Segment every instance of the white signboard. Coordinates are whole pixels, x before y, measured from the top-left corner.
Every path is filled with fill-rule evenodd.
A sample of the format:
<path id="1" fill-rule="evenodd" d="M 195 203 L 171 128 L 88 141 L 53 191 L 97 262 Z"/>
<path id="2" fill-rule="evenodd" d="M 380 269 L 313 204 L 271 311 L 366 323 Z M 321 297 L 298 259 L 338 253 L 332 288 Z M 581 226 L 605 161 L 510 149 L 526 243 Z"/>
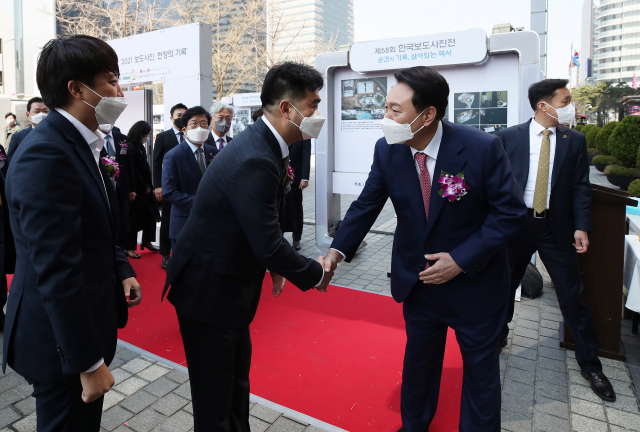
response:
<path id="1" fill-rule="evenodd" d="M 357 72 L 361 72 L 402 69 L 417 66 L 435 66 L 465 64 L 475 64 L 483 61 L 487 55 L 487 36 L 484 30 L 480 29 L 423 36 L 409 37 L 357 43 L 352 45 L 349 59 L 351 68 Z"/>
<path id="2" fill-rule="evenodd" d="M 187 25 L 155 31 L 109 41 L 108 42 L 118 54 L 120 71 L 120 85 L 143 83 L 178 78 L 197 76 L 201 73 L 200 34 L 200 23 L 195 23 Z"/>
<path id="3" fill-rule="evenodd" d="M 257 93 L 247 93 L 235 94 L 233 97 L 233 105 L 237 107 L 242 107 L 263 106 L 260 97 L 261 93 Z"/>

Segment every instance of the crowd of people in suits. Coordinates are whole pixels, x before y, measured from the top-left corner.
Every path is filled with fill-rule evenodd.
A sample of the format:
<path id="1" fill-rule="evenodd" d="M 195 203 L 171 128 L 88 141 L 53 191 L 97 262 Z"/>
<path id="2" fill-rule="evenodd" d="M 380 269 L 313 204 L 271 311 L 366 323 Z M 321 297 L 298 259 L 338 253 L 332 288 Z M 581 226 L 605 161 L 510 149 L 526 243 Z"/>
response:
<path id="1" fill-rule="evenodd" d="M 116 381 L 108 368 L 116 352 L 117 330 L 127 325 L 128 310 L 141 302 L 143 292 L 128 258 L 137 259 L 137 233 L 142 230 L 142 246 L 154 251 L 155 225 L 161 219 L 161 252 L 167 272 L 162 295 L 175 307 L 188 366 L 196 432 L 249 432 L 249 373 L 251 365 L 251 325 L 257 309 L 267 268 L 277 297 L 288 281 L 300 289 L 325 292 L 339 262 L 351 260 L 389 198 L 398 216 L 391 266 L 391 290 L 395 301 L 402 302 L 407 335 L 401 392 L 402 431 L 427 431 L 436 412 L 448 327 L 455 331 L 464 363 L 460 431 L 500 431 L 501 402 L 499 355 L 508 335 L 516 289 L 532 254 L 538 251 L 555 285 L 560 309 L 576 344 L 576 361 L 596 396 L 611 402 L 617 398 L 598 358 L 598 338 L 581 282 L 577 256 L 588 251 L 591 226 L 591 194 L 585 136 L 564 126 L 574 110 L 566 80 L 544 80 L 531 86 L 528 95 L 535 117 L 495 135 L 444 120 L 449 98 L 449 83 L 435 70 L 422 65 L 398 71 L 386 99 L 385 118 L 380 122 L 383 135 L 375 145 L 372 167 L 362 193 L 350 206 L 326 256 L 311 259 L 299 254 L 302 225 L 301 192 L 309 183 L 310 139 L 318 137 L 325 121 L 319 109 L 324 79 L 316 69 L 290 61 L 274 66 L 266 74 L 261 95 L 263 115 L 232 142 L 228 135 L 234 108 L 217 102 L 211 110 L 179 104 L 170 108 L 172 128 L 158 135 L 153 152 L 153 172 L 147 158 L 152 128 L 143 121 L 133 124 L 126 137 L 114 125 L 126 107 L 119 83 L 119 57 L 106 42 L 79 34 L 51 40 L 42 48 L 35 79 L 44 98 L 31 100 L 27 108 L 30 127 L 19 131 L 8 121 L 9 146 L 0 177 L 0 271 L 14 276 L 5 311 L 3 360 L 34 387 L 38 432 L 99 431 L 104 397 Z M 282 237 L 286 231 L 293 232 L 293 245 Z"/>

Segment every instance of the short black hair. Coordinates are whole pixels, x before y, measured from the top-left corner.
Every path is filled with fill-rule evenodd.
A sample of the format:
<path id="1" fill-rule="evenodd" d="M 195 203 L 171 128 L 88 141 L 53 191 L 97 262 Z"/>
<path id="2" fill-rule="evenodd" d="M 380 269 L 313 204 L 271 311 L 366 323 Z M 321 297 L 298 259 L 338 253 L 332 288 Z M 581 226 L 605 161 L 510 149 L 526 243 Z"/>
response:
<path id="1" fill-rule="evenodd" d="M 257 109 L 259 110 L 254 111 L 254 112 L 252 115 L 252 121 L 255 122 L 262 116 L 263 116 L 263 112 L 262 108 Z"/>
<path id="2" fill-rule="evenodd" d="M 170 112 L 171 118 L 176 110 L 178 109 L 182 109 L 187 110 L 187 106 L 181 103 L 178 103 L 171 108 Z"/>
<path id="3" fill-rule="evenodd" d="M 13 116 L 14 120 L 17 120 L 17 118 L 15 114 L 11 112 L 10 112 L 5 115 L 5 119 L 10 116 Z"/>
<path id="4" fill-rule="evenodd" d="M 188 123 L 191 118 L 195 116 L 204 114 L 207 118 L 210 125 L 212 119 L 211 114 L 206 109 L 201 106 L 195 106 L 186 110 L 183 114 L 181 118 L 182 128 L 186 128 Z"/>
<path id="5" fill-rule="evenodd" d="M 284 62 L 272 67 L 267 73 L 263 83 L 261 95 L 262 108 L 266 111 L 283 100 L 298 101 L 306 97 L 308 91 L 317 91 L 323 88 L 324 82 L 322 75 L 312 67 L 296 62 Z"/>
<path id="6" fill-rule="evenodd" d="M 30 99 L 27 104 L 27 112 L 30 112 L 31 107 L 33 103 L 44 103 L 43 99 L 39 97 L 34 97 Z"/>
<path id="7" fill-rule="evenodd" d="M 45 104 L 50 109 L 61 107 L 67 104 L 70 96 L 67 83 L 72 80 L 77 80 L 88 86 L 93 86 L 97 75 L 104 72 L 112 72 L 119 76 L 118 56 L 113 48 L 104 41 L 87 35 L 72 35 L 50 40 L 43 48 L 38 60 L 36 75 L 37 84 Z"/>
<path id="8" fill-rule="evenodd" d="M 152 129 L 148 123 L 144 121 L 138 121 L 132 125 L 127 135 L 127 139 L 128 143 L 138 146 L 140 146 L 142 137 L 150 133 Z"/>
<path id="9" fill-rule="evenodd" d="M 395 74 L 395 78 L 398 83 L 403 83 L 409 86 L 414 92 L 412 102 L 416 110 L 420 112 L 430 107 L 436 108 L 438 121 L 443 118 L 448 104 L 449 88 L 447 81 L 441 74 L 434 69 L 424 66 L 419 66 L 397 71 Z"/>
<path id="10" fill-rule="evenodd" d="M 537 111 L 537 104 L 541 101 L 550 101 L 556 94 L 557 90 L 566 87 L 569 82 L 569 79 L 545 79 L 529 86 L 528 92 L 528 96 L 531 106 L 534 111 Z"/>

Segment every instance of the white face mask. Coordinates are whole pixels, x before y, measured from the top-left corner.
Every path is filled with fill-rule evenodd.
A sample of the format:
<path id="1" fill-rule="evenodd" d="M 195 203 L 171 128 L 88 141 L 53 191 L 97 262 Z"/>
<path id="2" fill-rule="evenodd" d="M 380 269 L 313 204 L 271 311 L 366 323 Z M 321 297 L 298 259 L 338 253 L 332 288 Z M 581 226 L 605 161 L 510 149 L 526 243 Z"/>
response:
<path id="1" fill-rule="evenodd" d="M 201 127 L 194 129 L 189 129 L 186 134 L 188 139 L 193 143 L 199 145 L 205 142 L 209 135 L 209 129 L 204 129 Z"/>
<path id="2" fill-rule="evenodd" d="M 411 126 L 426 110 L 426 109 L 421 113 L 409 124 L 400 124 L 393 120 L 385 117 L 381 122 L 381 125 L 383 132 L 388 144 L 403 144 L 414 137 L 416 133 L 423 129 L 424 125 L 416 132 L 412 132 Z"/>
<path id="3" fill-rule="evenodd" d="M 113 128 L 114 125 L 112 124 L 100 124 L 99 127 L 100 131 L 101 131 L 106 134 L 109 134 Z"/>
<path id="4" fill-rule="evenodd" d="M 303 119 L 298 127 L 292 120 L 288 120 L 300 129 L 302 133 L 303 139 L 308 139 L 315 138 L 317 139 L 326 120 L 320 112 L 321 111 L 317 110 L 309 117 L 305 117 L 294 105 L 289 102 L 299 114 L 303 116 Z"/>
<path id="5" fill-rule="evenodd" d="M 99 125 L 113 125 L 128 105 L 123 97 L 103 97 L 87 86 L 81 83 L 85 87 L 101 98 L 100 102 L 95 107 L 83 100 L 84 103 L 95 109 L 95 113 L 96 119 Z"/>
<path id="6" fill-rule="evenodd" d="M 32 115 L 30 115 L 30 122 L 36 125 L 40 123 L 47 115 L 49 113 L 42 112 Z"/>
<path id="7" fill-rule="evenodd" d="M 15 124 L 15 120 L 12 118 L 8 118 L 5 120 L 7 125 L 12 126 Z"/>
<path id="8" fill-rule="evenodd" d="M 564 107 L 560 108 L 556 108 L 544 102 L 543 103 L 556 111 L 557 117 L 553 116 L 547 112 L 544 112 L 551 117 L 558 120 L 559 124 L 571 124 L 575 118 L 575 106 L 571 103 Z"/>

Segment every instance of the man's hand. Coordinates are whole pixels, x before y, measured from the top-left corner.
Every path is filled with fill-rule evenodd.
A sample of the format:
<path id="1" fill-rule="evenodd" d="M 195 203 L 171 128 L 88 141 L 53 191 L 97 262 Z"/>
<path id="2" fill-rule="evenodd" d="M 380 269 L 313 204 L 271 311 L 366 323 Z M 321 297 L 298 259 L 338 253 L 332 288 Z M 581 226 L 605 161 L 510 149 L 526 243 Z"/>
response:
<path id="1" fill-rule="evenodd" d="M 135 278 L 131 277 L 124 280 L 122 282 L 124 289 L 125 295 L 127 298 L 127 302 L 128 308 L 136 306 L 141 302 L 141 287 Z"/>
<path id="2" fill-rule="evenodd" d="M 337 267 L 337 265 L 343 258 L 341 254 L 334 250 L 330 250 L 325 257 L 323 267 L 324 265 L 325 272 L 334 272 Z"/>
<path id="3" fill-rule="evenodd" d="M 131 201 L 135 200 L 135 199 L 137 195 L 135 192 L 130 192 L 129 195 L 129 200 Z"/>
<path id="4" fill-rule="evenodd" d="M 286 282 L 285 278 L 275 273 L 271 272 L 271 276 L 273 281 L 273 288 L 272 293 L 276 298 L 280 295 L 284 288 Z"/>
<path id="5" fill-rule="evenodd" d="M 85 403 L 89 403 L 94 401 L 108 392 L 115 383 L 114 379 L 106 364 L 103 363 L 97 370 L 89 373 L 81 373 L 80 376 L 83 392 L 82 393 L 82 398 Z"/>
<path id="6" fill-rule="evenodd" d="M 419 272 L 420 278 L 425 284 L 442 284 L 452 279 L 462 272 L 462 270 L 451 257 L 449 253 L 436 253 L 438 254 L 425 255 L 425 259 L 433 261 L 437 259 L 436 263 L 420 273 Z"/>
<path id="7" fill-rule="evenodd" d="M 303 190 L 308 187 L 309 183 L 307 180 L 302 180 L 299 186 L 299 189 L 302 190 Z"/>
<path id="8" fill-rule="evenodd" d="M 151 190 L 150 186 L 149 188 L 148 186 L 145 192 L 145 195 L 149 194 L 149 193 Z"/>
<path id="9" fill-rule="evenodd" d="M 323 266 L 324 274 L 322 282 L 319 286 L 315 287 L 317 291 L 323 292 L 327 292 L 327 287 L 332 278 L 333 278 L 334 274 L 333 270 L 331 270 L 331 265 L 326 265 L 325 257 L 319 256 L 316 260 Z M 326 270 L 329 269 L 329 271 Z"/>
<path id="10" fill-rule="evenodd" d="M 576 249 L 577 253 L 586 253 L 588 249 L 589 244 L 588 233 L 585 231 L 580 230 L 576 230 L 574 234 L 575 241 L 574 246 Z"/>
<path id="11" fill-rule="evenodd" d="M 161 202 L 162 200 L 162 188 L 159 187 L 154 189 L 154 193 L 158 202 Z"/>

